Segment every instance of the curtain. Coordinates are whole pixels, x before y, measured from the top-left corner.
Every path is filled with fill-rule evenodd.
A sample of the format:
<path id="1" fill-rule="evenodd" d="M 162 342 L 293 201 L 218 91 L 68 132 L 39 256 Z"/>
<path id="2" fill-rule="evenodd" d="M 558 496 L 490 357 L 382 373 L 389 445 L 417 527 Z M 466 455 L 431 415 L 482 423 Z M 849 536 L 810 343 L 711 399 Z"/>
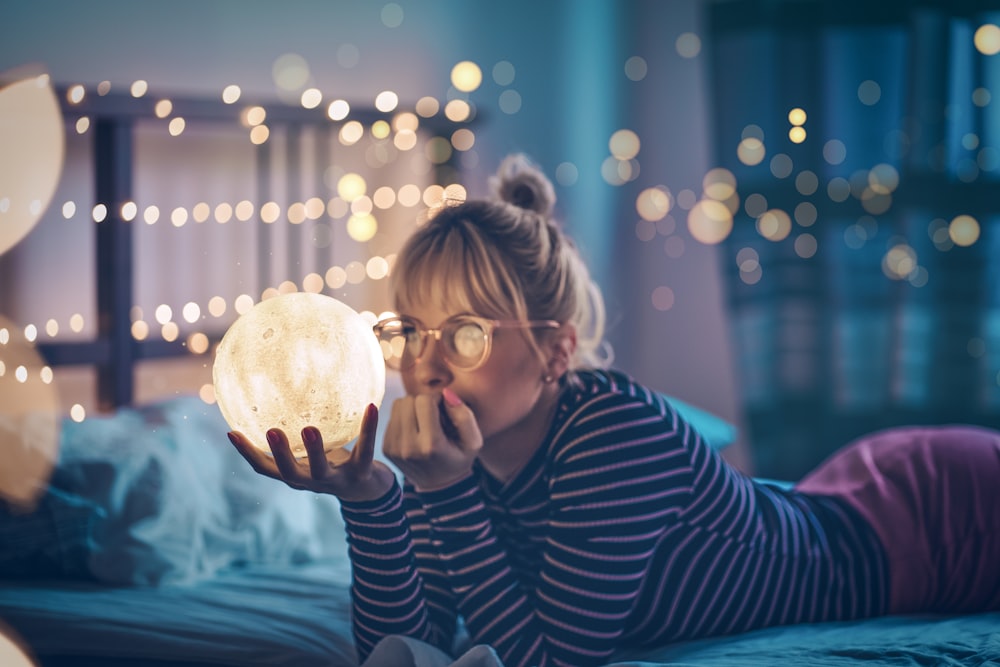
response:
<path id="1" fill-rule="evenodd" d="M 1000 72 L 999 14 L 994 3 L 930 2 L 898 3 L 734 0 L 707 4 L 705 13 L 710 61 L 713 155 L 716 165 L 732 174 L 738 193 L 725 202 L 733 213 L 733 230 L 723 243 L 727 301 L 757 474 L 795 480 L 840 446 L 866 432 L 901 424 L 969 423 L 1000 427 Z"/>

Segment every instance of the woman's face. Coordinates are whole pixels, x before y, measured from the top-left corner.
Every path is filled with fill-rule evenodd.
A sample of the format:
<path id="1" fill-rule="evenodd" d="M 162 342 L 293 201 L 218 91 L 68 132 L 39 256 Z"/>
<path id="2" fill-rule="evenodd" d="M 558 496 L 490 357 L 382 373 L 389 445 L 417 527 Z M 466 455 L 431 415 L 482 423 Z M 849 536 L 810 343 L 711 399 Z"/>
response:
<path id="1" fill-rule="evenodd" d="M 442 343 L 428 335 L 423 353 L 414 365 L 400 372 L 407 394 L 439 393 L 447 386 L 468 405 L 475 415 L 484 440 L 484 448 L 489 448 L 490 440 L 500 440 L 504 434 L 518 432 L 536 416 L 544 383 L 545 368 L 534 349 L 526 339 L 527 332 L 509 328 L 498 328 L 493 333 L 492 350 L 485 363 L 471 371 L 454 368 L 445 361 L 441 349 Z M 439 328 L 445 320 L 459 314 L 479 314 L 452 312 L 427 303 L 416 303 L 400 313 L 417 320 L 426 328 Z"/>

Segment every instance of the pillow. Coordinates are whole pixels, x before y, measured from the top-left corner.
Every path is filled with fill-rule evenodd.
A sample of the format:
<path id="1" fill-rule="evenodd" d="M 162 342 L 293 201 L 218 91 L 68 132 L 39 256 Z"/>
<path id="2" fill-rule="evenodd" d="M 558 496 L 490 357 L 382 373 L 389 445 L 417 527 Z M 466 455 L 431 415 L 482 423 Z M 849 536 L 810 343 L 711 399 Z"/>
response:
<path id="1" fill-rule="evenodd" d="M 89 539 L 84 553 L 86 571 L 102 582 L 125 585 L 150 585 L 186 582 L 210 576 L 222 568 L 257 563 L 298 563 L 346 554 L 343 526 L 336 498 L 294 490 L 281 482 L 256 474 L 225 437 L 229 429 L 217 407 L 192 396 L 175 398 L 136 409 L 124 407 L 108 417 L 94 417 L 78 423 L 67 420 L 63 425 L 59 461 L 50 485 L 57 492 L 86 500 L 94 509 Z"/>
<path id="2" fill-rule="evenodd" d="M 669 404 L 673 406 L 683 419 L 689 423 L 714 450 L 721 450 L 735 442 L 738 432 L 737 428 L 726 420 L 674 397 L 661 393 L 661 395 Z"/>
<path id="3" fill-rule="evenodd" d="M 88 579 L 93 577 L 85 566 L 87 554 L 91 548 L 94 525 L 103 515 L 102 509 L 89 500 L 55 489 L 49 489 L 29 511 L 0 503 L 0 576 L 7 578 L 49 578 Z"/>

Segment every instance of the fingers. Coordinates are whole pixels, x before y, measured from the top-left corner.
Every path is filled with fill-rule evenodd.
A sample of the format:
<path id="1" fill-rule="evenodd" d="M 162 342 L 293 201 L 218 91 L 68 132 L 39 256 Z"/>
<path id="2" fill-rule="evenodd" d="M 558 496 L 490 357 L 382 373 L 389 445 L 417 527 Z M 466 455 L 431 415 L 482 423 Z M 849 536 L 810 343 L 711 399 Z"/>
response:
<path id="1" fill-rule="evenodd" d="M 416 442 L 424 454 L 430 453 L 434 442 L 442 438 L 443 434 L 441 423 L 440 406 L 441 397 L 437 394 L 420 394 L 414 397 L 414 412 L 418 434 L 417 432 Z"/>
<path id="2" fill-rule="evenodd" d="M 416 429 L 416 422 L 413 410 L 413 401 L 411 396 L 396 399 L 393 403 L 389 420 L 387 424 L 383 447 L 383 453 L 391 459 L 402 456 L 406 450 L 405 445 L 409 441 Z"/>
<path id="3" fill-rule="evenodd" d="M 329 472 L 330 468 L 323 443 L 322 436 L 318 429 L 312 426 L 307 426 L 302 430 L 301 434 L 304 446 L 306 450 L 310 473 L 313 480 L 323 480 Z"/>
<path id="4" fill-rule="evenodd" d="M 250 465 L 255 472 L 276 479 L 282 479 L 274 463 L 274 460 L 248 441 L 242 433 L 234 431 L 227 434 L 231 442 L 240 454 Z"/>
<path id="5" fill-rule="evenodd" d="M 369 404 L 366 409 L 362 422 L 360 434 L 351 454 L 351 458 L 352 462 L 358 465 L 368 466 L 372 463 L 374 456 L 378 418 L 378 408 L 373 404 Z"/>
<path id="6" fill-rule="evenodd" d="M 267 441 L 273 455 L 275 464 L 283 480 L 290 485 L 294 485 L 301 477 L 298 462 L 292 452 L 286 436 L 282 430 L 277 428 L 272 428 L 266 432 Z"/>
<path id="7" fill-rule="evenodd" d="M 463 450 L 471 452 L 478 451 L 482 445 L 482 437 L 475 416 L 469 407 L 450 388 L 445 388 L 442 393 L 443 403 L 445 412 L 457 432 L 457 443 Z"/>

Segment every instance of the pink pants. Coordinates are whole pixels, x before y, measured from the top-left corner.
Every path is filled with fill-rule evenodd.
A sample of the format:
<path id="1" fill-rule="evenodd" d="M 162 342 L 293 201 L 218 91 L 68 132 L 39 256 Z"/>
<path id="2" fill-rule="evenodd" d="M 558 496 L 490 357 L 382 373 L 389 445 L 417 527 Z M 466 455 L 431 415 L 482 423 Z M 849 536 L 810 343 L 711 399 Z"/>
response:
<path id="1" fill-rule="evenodd" d="M 796 485 L 797 490 L 815 495 L 836 496 L 846 501 L 870 522 L 883 544 L 888 557 L 890 578 L 890 613 L 936 612 L 961 613 L 1000 609 L 1000 432 L 969 426 L 895 428 L 864 436 L 837 452 Z"/>

